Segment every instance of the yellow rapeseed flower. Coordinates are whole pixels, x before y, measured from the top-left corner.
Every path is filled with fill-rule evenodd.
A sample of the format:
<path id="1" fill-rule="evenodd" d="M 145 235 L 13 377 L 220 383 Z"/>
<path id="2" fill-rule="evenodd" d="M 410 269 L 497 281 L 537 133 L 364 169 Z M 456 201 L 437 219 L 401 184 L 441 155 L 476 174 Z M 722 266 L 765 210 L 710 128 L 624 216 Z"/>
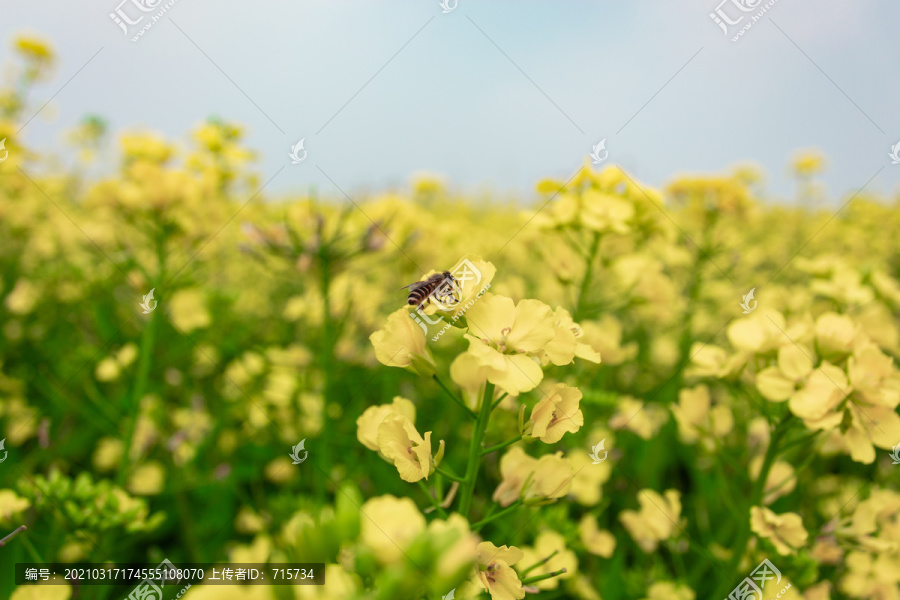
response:
<path id="1" fill-rule="evenodd" d="M 753 506 L 750 513 L 751 530 L 760 537 L 766 539 L 772 543 L 779 554 L 786 555 L 795 553 L 797 549 L 805 546 L 808 535 L 802 524 L 800 515 L 793 513 L 784 513 L 779 515 L 765 507 Z"/>
<path id="2" fill-rule="evenodd" d="M 566 365 L 572 363 L 576 356 L 595 363 L 600 363 L 601 355 L 590 345 L 579 340 L 583 338 L 584 334 L 579 324 L 574 322 L 569 312 L 562 307 L 558 307 L 554 313 L 555 329 L 555 337 L 545 345 L 544 350 L 540 354 L 542 364 L 546 365 L 551 362 L 556 365 Z"/>
<path id="3" fill-rule="evenodd" d="M 436 366 L 430 351 L 426 346 L 425 334 L 410 316 L 408 308 L 401 308 L 390 315 L 384 328 L 371 334 L 369 338 L 374 348 L 376 356 L 379 362 L 387 366 L 406 368 L 410 368 L 421 375 L 429 376 L 434 373 Z"/>
<path id="4" fill-rule="evenodd" d="M 470 343 L 468 352 L 477 358 L 479 364 L 487 369 L 487 380 L 512 395 L 531 390 L 538 385 L 543 377 L 538 354 L 556 336 L 553 312 L 549 306 L 537 300 L 523 299 L 516 305 L 512 299 L 487 293 L 469 309 L 466 315 L 469 325 L 469 332 L 466 336 Z"/>
<path id="5" fill-rule="evenodd" d="M 30 502 L 26 499 L 20 497 L 12 490 L 5 489 L 0 491 L 0 523 L 8 524 L 12 522 L 15 516 L 31 506 Z M 3 536 L 7 535 L 4 532 Z"/>
<path id="6" fill-rule="evenodd" d="M 494 501 L 505 507 L 519 499 L 524 483 L 534 471 L 538 460 L 530 456 L 519 446 L 514 446 L 504 454 L 500 461 L 500 471 L 502 479 L 492 497 Z"/>
<path id="7" fill-rule="evenodd" d="M 615 550 L 616 544 L 616 539 L 609 531 L 599 529 L 597 518 L 589 514 L 585 514 L 579 523 L 578 529 L 581 541 L 584 545 L 588 552 L 606 558 L 610 558 Z"/>
<path id="8" fill-rule="evenodd" d="M 695 600 L 696 596 L 695 592 L 686 585 L 673 582 L 667 582 L 656 582 L 649 587 L 647 593 L 647 597 L 641 600 Z"/>
<path id="9" fill-rule="evenodd" d="M 478 576 L 483 587 L 491 596 L 491 600 L 522 600 L 525 596 L 525 592 L 516 572 L 511 566 L 523 558 L 522 550 L 504 545 L 499 548 L 490 542 L 480 542 L 477 547 L 478 561 L 479 565 Z"/>
<path id="10" fill-rule="evenodd" d="M 556 383 L 533 408 L 531 414 L 532 431 L 530 436 L 537 438 L 546 443 L 557 443 L 566 432 L 576 433 L 584 423 L 584 415 L 578 406 L 583 394 L 576 388 L 570 387 L 562 383 Z"/>
<path id="11" fill-rule="evenodd" d="M 400 498 L 390 495 L 384 495 L 370 499 L 363 504 L 361 511 L 361 541 L 372 550 L 376 560 L 383 564 L 391 564 L 404 559 L 404 551 L 426 527 L 426 522 L 413 500 L 406 497 Z"/>
<path id="12" fill-rule="evenodd" d="M 647 553 L 655 552 L 659 542 L 668 539 L 677 533 L 681 510 L 680 492 L 676 490 L 667 490 L 664 497 L 652 489 L 643 489 L 638 495 L 638 500 L 641 506 L 641 511 L 627 510 L 622 511 L 619 516 L 620 520 L 637 544 Z"/>
<path id="13" fill-rule="evenodd" d="M 357 439 L 370 450 L 379 450 L 377 438 L 379 425 L 390 415 L 399 415 L 406 417 L 410 422 L 415 423 L 416 417 L 415 405 L 409 400 L 400 396 L 395 396 L 390 404 L 386 404 L 368 407 L 357 419 Z"/>
<path id="14" fill-rule="evenodd" d="M 384 419 L 378 429 L 377 438 L 379 451 L 396 466 L 403 481 L 414 482 L 427 478 L 434 468 L 431 447 L 431 432 L 426 432 L 424 438 L 416 431 L 415 427 L 409 419 L 400 415 L 391 415 Z"/>

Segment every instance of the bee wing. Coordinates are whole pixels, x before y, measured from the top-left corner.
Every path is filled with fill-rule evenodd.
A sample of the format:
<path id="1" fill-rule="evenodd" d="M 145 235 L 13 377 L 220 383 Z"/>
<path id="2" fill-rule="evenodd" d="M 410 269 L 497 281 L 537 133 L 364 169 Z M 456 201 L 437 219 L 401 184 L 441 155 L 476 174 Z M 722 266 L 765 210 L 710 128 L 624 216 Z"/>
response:
<path id="1" fill-rule="evenodd" d="M 404 289 L 409 288 L 409 292 L 411 293 L 422 287 L 428 283 L 428 281 L 418 281 L 420 282 L 415 282 L 401 288 L 399 289 Z"/>

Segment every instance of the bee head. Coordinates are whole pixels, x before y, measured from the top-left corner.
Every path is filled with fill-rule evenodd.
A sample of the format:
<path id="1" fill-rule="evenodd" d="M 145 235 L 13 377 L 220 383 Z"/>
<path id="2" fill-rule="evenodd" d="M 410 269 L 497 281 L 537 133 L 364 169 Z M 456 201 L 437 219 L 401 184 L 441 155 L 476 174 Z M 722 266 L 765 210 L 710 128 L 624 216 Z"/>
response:
<path id="1" fill-rule="evenodd" d="M 455 279 L 452 274 L 448 271 L 444 271 L 442 274 L 444 277 L 449 279 L 453 281 L 455 281 Z"/>

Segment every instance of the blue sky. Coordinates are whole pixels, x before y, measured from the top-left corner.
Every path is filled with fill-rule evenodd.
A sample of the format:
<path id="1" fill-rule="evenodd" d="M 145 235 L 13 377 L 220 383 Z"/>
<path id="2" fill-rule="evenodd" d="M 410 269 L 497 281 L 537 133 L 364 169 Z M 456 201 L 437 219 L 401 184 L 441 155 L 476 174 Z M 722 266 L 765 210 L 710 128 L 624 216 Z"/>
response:
<path id="1" fill-rule="evenodd" d="M 21 133 L 29 145 L 63 156 L 63 132 L 89 113 L 102 115 L 114 130 L 150 129 L 178 139 L 207 116 L 215 115 L 247 126 L 247 144 L 261 155 L 257 166 L 265 180 L 274 175 L 266 194 L 302 191 L 315 184 L 325 194 L 351 193 L 403 186 L 414 171 L 436 171 L 461 190 L 491 189 L 531 197 L 535 182 L 546 176 L 568 177 L 600 139 L 606 138 L 610 158 L 647 183 L 661 185 L 681 173 L 718 173 L 740 161 L 762 165 L 772 197 L 788 196 L 793 189 L 785 167 L 795 149 L 818 147 L 830 158 L 824 179 L 833 203 L 868 182 L 867 190 L 891 196 L 900 189 L 900 165 L 892 165 L 887 153 L 900 138 L 900 46 L 896 42 L 900 5 L 886 1 L 778 0 L 736 44 L 708 17 L 719 1 L 675 0 L 567 2 L 459 1 L 454 11 L 443 14 L 437 0 L 370 2 L 178 0 L 138 42 L 132 43 L 109 17 L 121 0 L 15 2 L 0 0 L 2 61 L 9 62 L 8 45 L 16 31 L 38 32 L 54 43 L 60 57 L 55 79 L 35 90 L 34 100 L 54 99 Z M 289 148 L 303 137 L 308 155 L 303 164 L 290 165 Z M 742 14 L 729 0 L 722 10 L 735 16 Z M 128 15 L 143 15 L 128 2 L 122 8 Z"/>

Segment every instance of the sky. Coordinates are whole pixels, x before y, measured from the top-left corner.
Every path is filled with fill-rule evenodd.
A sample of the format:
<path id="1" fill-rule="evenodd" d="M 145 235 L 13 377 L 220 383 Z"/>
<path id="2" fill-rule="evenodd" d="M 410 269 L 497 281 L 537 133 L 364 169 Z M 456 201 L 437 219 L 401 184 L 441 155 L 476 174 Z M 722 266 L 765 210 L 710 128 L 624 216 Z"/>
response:
<path id="1" fill-rule="evenodd" d="M 258 168 L 268 196 L 306 191 L 312 185 L 328 195 L 403 187 L 417 171 L 437 173 L 458 191 L 488 190 L 530 199 L 540 178 L 570 178 L 598 142 L 605 139 L 606 164 L 619 164 L 639 180 L 659 187 L 681 174 L 722 173 L 739 163 L 756 163 L 766 172 L 766 188 L 774 202 L 791 196 L 793 186 L 787 166 L 795 151 L 818 147 L 829 159 L 822 179 L 834 205 L 858 190 L 890 196 L 900 191 L 900 164 L 893 165 L 889 153 L 900 138 L 900 48 L 896 34 L 900 3 L 868 0 L 709 0 L 567 1 L 445 0 L 447 13 L 438 0 L 378 2 L 343 1 L 227 0 L 0 0 L 0 64 L 10 63 L 10 42 L 18 32 L 38 33 L 53 43 L 59 57 L 54 79 L 34 89 L 35 108 L 53 98 L 19 133 L 30 147 L 65 158 L 64 132 L 89 114 L 101 115 L 114 131 L 150 130 L 181 141 L 204 119 L 214 116 L 245 125 L 247 146 L 259 153 Z M 131 20 L 144 19 L 124 32 L 109 15 L 118 9 Z M 130 38 L 168 4 L 173 4 L 135 43 Z M 733 22 L 725 34 L 709 15 L 717 10 Z M 294 165 L 288 152 L 302 138 L 306 156 Z M 763 10 L 763 14 L 734 42 L 731 38 Z"/>

